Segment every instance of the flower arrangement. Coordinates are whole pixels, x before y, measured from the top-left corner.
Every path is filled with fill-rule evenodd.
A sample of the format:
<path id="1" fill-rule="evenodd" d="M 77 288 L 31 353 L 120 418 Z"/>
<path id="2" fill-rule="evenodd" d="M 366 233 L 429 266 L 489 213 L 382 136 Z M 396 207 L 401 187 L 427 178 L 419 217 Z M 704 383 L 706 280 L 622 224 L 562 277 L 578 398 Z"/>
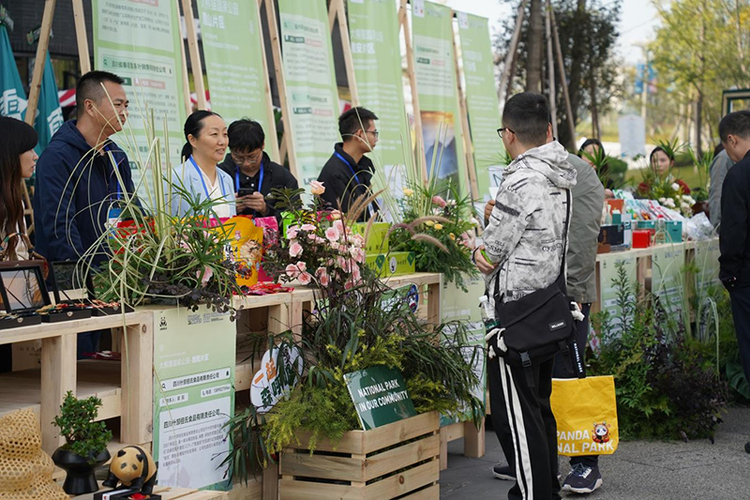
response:
<path id="1" fill-rule="evenodd" d="M 337 210 L 324 210 L 321 196 L 325 191 L 324 184 L 314 180 L 310 187 L 313 195 L 312 204 L 308 207 L 304 206 L 299 196 L 304 190 L 276 189 L 273 194 L 277 200 L 277 206 L 282 207 L 286 213 L 285 219 L 286 229 L 284 237 L 265 245 L 264 269 L 277 276 L 280 282 L 285 283 L 296 281 L 303 285 L 313 284 L 327 294 L 334 294 L 342 290 L 351 290 L 360 284 L 365 267 L 365 238 L 358 234 L 354 234 L 348 222 L 352 217 L 345 217 Z"/>
<path id="2" fill-rule="evenodd" d="M 447 282 L 452 282 L 466 292 L 465 277 L 478 275 L 476 268 L 471 261 L 471 253 L 474 243 L 474 232 L 477 224 L 469 197 L 461 197 L 454 185 L 433 180 L 426 186 L 412 183 L 404 190 L 402 222 L 393 225 L 389 236 L 391 248 L 396 251 L 410 251 L 416 254 L 416 271 L 443 273 Z"/>
<path id="3" fill-rule="evenodd" d="M 664 181 L 666 182 L 656 183 L 651 187 L 651 193 L 660 204 L 670 209 L 679 211 L 685 217 L 691 217 L 693 214 L 693 207 L 697 201 L 689 195 L 684 193 L 684 187 L 677 182 Z"/>

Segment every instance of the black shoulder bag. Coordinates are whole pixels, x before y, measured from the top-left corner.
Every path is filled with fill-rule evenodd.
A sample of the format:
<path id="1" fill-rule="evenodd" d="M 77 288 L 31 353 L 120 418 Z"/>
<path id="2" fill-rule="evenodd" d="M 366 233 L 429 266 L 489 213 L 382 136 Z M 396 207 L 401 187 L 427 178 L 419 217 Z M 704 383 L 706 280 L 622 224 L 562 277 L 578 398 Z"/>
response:
<path id="1" fill-rule="evenodd" d="M 572 347 L 576 366 L 571 368 L 580 375 L 583 368 L 575 341 L 576 327 L 571 311 L 571 301 L 568 297 L 564 271 L 566 259 L 568 228 L 571 210 L 571 197 L 570 190 L 566 190 L 567 204 L 567 213 L 563 233 L 563 247 L 560 272 L 555 282 L 547 287 L 536 291 L 517 300 L 503 303 L 499 290 L 499 278 L 495 279 L 494 293 L 496 313 L 501 329 L 500 337 L 508 350 L 497 353 L 504 357 L 507 363 L 529 368 L 534 361 L 550 359 L 560 352 L 569 353 Z M 530 386 L 534 386 L 531 372 L 527 370 L 527 378 Z M 566 363 L 572 358 L 564 355 Z"/>

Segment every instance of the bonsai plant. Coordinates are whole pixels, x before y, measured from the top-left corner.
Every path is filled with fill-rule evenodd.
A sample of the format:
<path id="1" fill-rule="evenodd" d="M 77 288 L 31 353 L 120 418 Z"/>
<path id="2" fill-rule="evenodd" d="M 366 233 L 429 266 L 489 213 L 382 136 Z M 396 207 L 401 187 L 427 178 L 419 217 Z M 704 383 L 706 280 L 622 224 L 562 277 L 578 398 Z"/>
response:
<path id="1" fill-rule="evenodd" d="M 107 461 L 110 457 L 106 444 L 112 439 L 112 433 L 106 427 L 104 422 L 95 422 L 98 412 L 98 408 L 102 406 L 101 399 L 94 397 L 79 400 L 73 395 L 72 391 L 68 391 L 61 407 L 59 415 L 54 418 L 53 424 L 60 429 L 61 435 L 65 438 L 66 444 L 58 448 L 52 456 L 56 465 L 66 470 L 67 476 L 63 486 L 64 491 L 69 494 L 76 495 L 98 491 L 98 486 L 94 474 L 95 469 Z"/>

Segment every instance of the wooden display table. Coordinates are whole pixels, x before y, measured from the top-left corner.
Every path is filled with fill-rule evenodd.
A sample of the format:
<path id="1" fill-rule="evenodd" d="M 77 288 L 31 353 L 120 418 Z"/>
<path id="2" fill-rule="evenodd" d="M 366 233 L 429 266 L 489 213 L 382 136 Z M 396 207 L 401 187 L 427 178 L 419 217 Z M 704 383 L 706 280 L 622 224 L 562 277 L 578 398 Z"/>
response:
<path id="1" fill-rule="evenodd" d="M 159 494 L 163 500 L 224 500 L 229 499 L 229 493 L 217 491 L 203 491 L 192 489 L 167 487 L 156 485 L 153 491 L 154 494 Z M 93 500 L 93 494 L 86 494 L 74 497 L 70 500 Z"/>
<path id="2" fill-rule="evenodd" d="M 50 324 L 43 324 L 4 330 L 0 334 L 0 344 L 42 340 L 41 368 L 0 375 L 0 415 L 24 408 L 31 408 L 40 418 L 43 449 L 50 454 L 65 441 L 51 422 L 57 414 L 67 391 L 72 391 L 79 398 L 96 396 L 102 399 L 103 405 L 99 411 L 99 420 L 121 416 L 121 443 L 147 444 L 152 441 L 152 414 L 153 314 L 136 311 L 132 313 Z M 123 336 L 122 362 L 88 360 L 77 362 L 77 333 L 113 328 Z"/>

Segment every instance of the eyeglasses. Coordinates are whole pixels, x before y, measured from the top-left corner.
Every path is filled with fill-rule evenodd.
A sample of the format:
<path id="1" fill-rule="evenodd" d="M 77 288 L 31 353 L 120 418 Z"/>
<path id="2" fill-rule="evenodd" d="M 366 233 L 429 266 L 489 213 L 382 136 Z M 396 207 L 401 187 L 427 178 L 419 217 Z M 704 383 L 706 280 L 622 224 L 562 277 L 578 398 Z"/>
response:
<path id="1" fill-rule="evenodd" d="M 240 155 L 233 152 L 231 152 L 231 156 L 234 161 L 237 165 L 250 164 L 252 165 L 258 163 L 259 160 L 263 152 L 259 149 L 257 152 L 244 155 Z"/>
<path id="2" fill-rule="evenodd" d="M 379 132 L 376 128 L 375 130 L 364 131 L 367 133 L 371 133 L 377 138 L 379 138 Z"/>
<path id="3" fill-rule="evenodd" d="M 506 130 L 510 132 L 515 134 L 515 132 L 511 129 L 508 127 L 501 127 L 503 128 L 498 128 L 497 131 L 498 136 L 502 139 L 502 135 Z"/>

